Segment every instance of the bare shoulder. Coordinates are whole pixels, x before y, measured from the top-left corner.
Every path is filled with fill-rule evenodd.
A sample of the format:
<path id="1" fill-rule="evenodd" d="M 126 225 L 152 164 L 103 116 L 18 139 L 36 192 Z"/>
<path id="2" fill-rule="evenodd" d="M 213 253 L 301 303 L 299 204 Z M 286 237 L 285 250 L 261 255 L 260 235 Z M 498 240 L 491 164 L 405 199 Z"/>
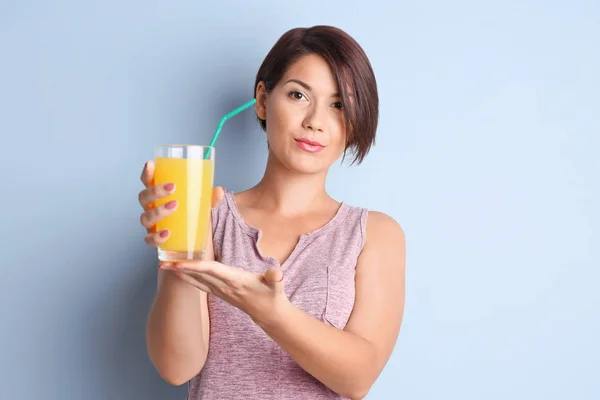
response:
<path id="1" fill-rule="evenodd" d="M 395 219 L 381 212 L 371 211 L 367 214 L 366 231 L 366 240 L 356 266 L 355 286 L 356 290 L 355 305 L 350 319 L 345 330 L 356 334 L 374 344 L 378 353 L 377 371 L 379 373 L 387 361 L 395 344 L 403 318 L 405 297 L 405 265 L 406 261 L 405 238 L 403 229 Z"/>
<path id="2" fill-rule="evenodd" d="M 377 211 L 369 211 L 367 219 L 366 234 L 367 238 L 366 245 L 375 246 L 393 243 L 397 246 L 401 243 L 404 244 L 405 240 L 405 236 L 404 231 L 400 224 L 392 217 L 384 213 Z"/>

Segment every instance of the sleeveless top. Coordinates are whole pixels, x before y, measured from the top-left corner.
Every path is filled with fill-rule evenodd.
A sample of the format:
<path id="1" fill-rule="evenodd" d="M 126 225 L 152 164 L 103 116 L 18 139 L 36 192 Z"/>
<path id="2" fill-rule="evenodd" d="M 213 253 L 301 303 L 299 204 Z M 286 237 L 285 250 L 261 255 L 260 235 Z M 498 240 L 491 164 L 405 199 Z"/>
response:
<path id="1" fill-rule="evenodd" d="M 227 192 L 223 201 L 212 210 L 213 238 L 216 259 L 224 264 L 241 268 L 256 273 L 263 273 L 272 266 L 281 267 L 283 272 L 285 293 L 293 305 L 319 320 L 341 330 L 345 327 L 353 308 L 355 296 L 355 266 L 365 241 L 367 210 L 342 203 L 335 216 L 326 224 L 313 232 L 302 235 L 292 253 L 281 266 L 274 258 L 263 256 L 259 250 L 259 242 L 262 232 L 246 223 L 239 213 L 232 192 Z M 188 383 L 188 400 L 231 400 L 235 399 L 254 400 L 298 400 L 343 399 L 305 371 L 246 314 L 217 297 L 209 295 L 210 333 L 209 349 L 206 362 L 200 373 Z"/>

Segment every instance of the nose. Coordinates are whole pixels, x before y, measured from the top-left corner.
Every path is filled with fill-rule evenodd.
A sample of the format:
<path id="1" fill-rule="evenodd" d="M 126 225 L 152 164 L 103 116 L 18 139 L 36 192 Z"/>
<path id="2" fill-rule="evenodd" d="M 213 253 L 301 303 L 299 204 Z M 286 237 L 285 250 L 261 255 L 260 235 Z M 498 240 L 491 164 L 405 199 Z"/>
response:
<path id="1" fill-rule="evenodd" d="M 323 112 L 319 110 L 319 107 L 311 107 L 304 119 L 303 124 L 304 128 L 310 130 L 319 132 L 323 132 L 325 127 L 324 120 Z"/>

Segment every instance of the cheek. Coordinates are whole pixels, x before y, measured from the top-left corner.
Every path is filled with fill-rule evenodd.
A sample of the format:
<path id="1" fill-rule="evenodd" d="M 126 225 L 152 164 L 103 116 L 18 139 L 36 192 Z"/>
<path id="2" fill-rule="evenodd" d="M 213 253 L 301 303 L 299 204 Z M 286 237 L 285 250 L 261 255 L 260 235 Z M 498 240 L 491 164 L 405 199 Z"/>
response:
<path id="1" fill-rule="evenodd" d="M 273 108 L 270 104 L 267 105 L 266 126 L 266 132 L 268 140 L 271 146 L 273 146 L 273 144 L 276 140 L 277 133 L 281 131 L 280 115 L 277 109 Z"/>
<path id="2" fill-rule="evenodd" d="M 336 158 L 342 155 L 346 149 L 346 143 L 344 139 L 342 138 L 337 144 L 336 148 L 337 148 L 335 156 Z"/>
<path id="3" fill-rule="evenodd" d="M 267 134 L 270 139 L 275 140 L 283 135 L 285 135 L 301 126 L 301 117 L 300 113 L 284 101 L 276 102 L 278 101 L 274 101 L 268 105 L 267 122 Z"/>
<path id="4" fill-rule="evenodd" d="M 346 147 L 347 137 L 345 126 L 342 118 L 340 122 L 339 120 L 334 124 L 335 128 L 335 133 L 331 139 L 335 142 L 335 146 L 339 151 L 340 153 L 344 151 Z"/>

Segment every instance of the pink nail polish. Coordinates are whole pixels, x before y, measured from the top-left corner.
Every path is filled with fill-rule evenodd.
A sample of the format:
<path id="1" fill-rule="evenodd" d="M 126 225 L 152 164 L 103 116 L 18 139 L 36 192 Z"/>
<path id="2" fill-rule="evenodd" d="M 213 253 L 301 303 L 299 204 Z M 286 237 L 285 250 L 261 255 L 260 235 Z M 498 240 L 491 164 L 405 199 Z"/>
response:
<path id="1" fill-rule="evenodd" d="M 177 205 L 177 201 L 175 200 L 173 200 L 171 201 L 167 203 L 166 203 L 165 207 L 168 209 L 174 209 Z"/>
<path id="2" fill-rule="evenodd" d="M 164 230 L 159 233 L 159 237 L 164 238 L 165 238 L 169 235 L 169 231 L 168 230 Z"/>
<path id="3" fill-rule="evenodd" d="M 169 183 L 165 185 L 164 184 L 164 188 L 165 190 L 170 192 L 171 191 L 175 188 L 175 185 L 173 183 Z"/>

